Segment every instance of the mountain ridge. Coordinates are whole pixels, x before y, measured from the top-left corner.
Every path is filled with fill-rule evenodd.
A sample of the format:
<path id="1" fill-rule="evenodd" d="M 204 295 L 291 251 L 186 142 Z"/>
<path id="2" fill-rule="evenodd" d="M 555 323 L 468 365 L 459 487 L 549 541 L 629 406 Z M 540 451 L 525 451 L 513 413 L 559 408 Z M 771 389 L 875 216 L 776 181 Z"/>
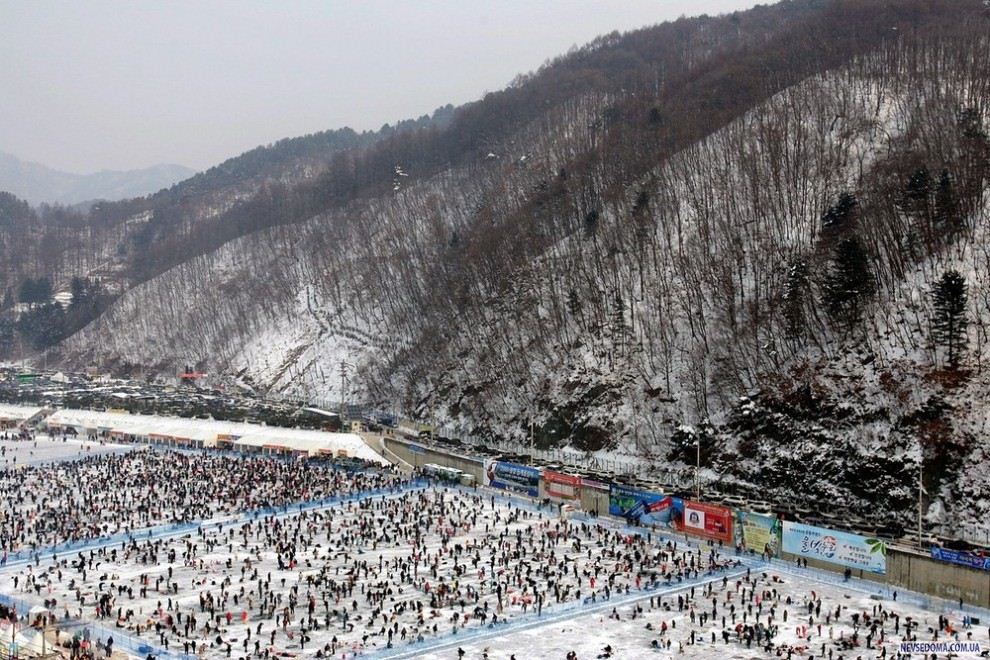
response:
<path id="1" fill-rule="evenodd" d="M 130 170 L 103 170 L 86 174 L 71 173 L 55 169 L 39 163 L 23 160 L 11 154 L 0 151 L 0 189 L 11 193 L 36 206 L 46 203 L 52 204 L 72 205 L 100 200 L 112 201 L 143 196 L 167 188 L 195 174 L 195 170 L 178 164 L 161 164 Z"/>
<path id="2" fill-rule="evenodd" d="M 118 227 L 153 227 L 146 250 L 122 240 L 127 260 L 152 264 L 101 316 L 57 347 L 64 364 L 169 373 L 177 362 L 248 382 L 262 391 L 302 398 L 361 400 L 440 422 L 454 433 L 633 456 L 651 469 L 662 464 L 690 470 L 693 446 L 722 488 L 818 504 L 833 496 L 854 515 L 901 524 L 918 464 L 939 466 L 926 478 L 932 522 L 980 527 L 987 501 L 964 494 L 988 491 L 979 402 L 990 397 L 985 361 L 990 306 L 990 138 L 988 13 L 984 2 L 806 0 L 715 18 L 687 19 L 626 35 L 608 35 L 500 92 L 453 111 L 449 119 L 353 144 L 348 134 L 308 175 L 284 182 L 264 168 L 223 205 L 199 204 L 172 190 L 173 206 L 116 205 Z M 932 331 L 941 312 L 931 293 L 953 272 L 969 285 L 961 359 Z"/>

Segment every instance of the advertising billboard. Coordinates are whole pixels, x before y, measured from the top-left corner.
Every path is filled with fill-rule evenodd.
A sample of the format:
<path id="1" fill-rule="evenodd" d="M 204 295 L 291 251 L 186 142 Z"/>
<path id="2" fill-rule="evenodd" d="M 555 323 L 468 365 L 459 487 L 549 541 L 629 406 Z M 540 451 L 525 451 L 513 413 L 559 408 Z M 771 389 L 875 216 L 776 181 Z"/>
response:
<path id="1" fill-rule="evenodd" d="M 609 490 L 609 514 L 622 517 L 633 524 L 673 527 L 680 516 L 682 512 L 683 503 L 680 499 L 653 492 L 638 490 L 627 486 L 612 484 Z"/>
<path id="2" fill-rule="evenodd" d="M 783 522 L 783 551 L 801 557 L 819 560 L 855 569 L 860 569 L 879 574 L 886 573 L 886 544 L 883 540 L 787 521 Z"/>
<path id="3" fill-rule="evenodd" d="M 990 557 L 984 556 L 937 547 L 931 547 L 931 557 L 936 560 L 970 567 L 971 568 L 990 571 Z"/>
<path id="4" fill-rule="evenodd" d="M 493 487 L 523 493 L 536 498 L 539 492 L 539 483 L 541 472 L 539 468 L 531 467 L 508 462 L 492 460 L 486 464 L 486 476 L 487 484 Z"/>
<path id="5" fill-rule="evenodd" d="M 762 555 L 767 553 L 771 556 L 778 556 L 780 551 L 782 526 L 779 518 L 770 515 L 748 512 L 739 510 L 736 514 L 735 537 L 737 546 Z"/>
<path id="6" fill-rule="evenodd" d="M 546 493 L 552 497 L 564 499 L 580 499 L 581 477 L 549 470 L 544 470 L 543 475 L 544 486 Z"/>
<path id="7" fill-rule="evenodd" d="M 689 534 L 723 542 L 729 544 L 733 543 L 733 515 L 732 510 L 726 507 L 687 500 L 683 504 L 683 513 L 679 530 Z"/>

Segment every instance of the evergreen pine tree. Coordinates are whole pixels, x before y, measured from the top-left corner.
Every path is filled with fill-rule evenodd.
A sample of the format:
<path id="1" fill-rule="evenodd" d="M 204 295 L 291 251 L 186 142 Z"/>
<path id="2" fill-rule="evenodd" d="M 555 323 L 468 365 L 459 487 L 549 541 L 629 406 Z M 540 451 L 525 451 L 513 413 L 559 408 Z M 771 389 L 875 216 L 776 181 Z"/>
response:
<path id="1" fill-rule="evenodd" d="M 931 177 L 927 168 L 921 167 L 911 176 L 905 188 L 904 197 L 909 205 L 916 208 L 923 208 L 927 202 L 931 189 Z"/>
<path id="2" fill-rule="evenodd" d="M 599 215 L 598 211 L 593 209 L 587 213 L 584 219 L 584 232 L 586 238 L 591 238 L 596 233 L 599 222 Z"/>
<path id="3" fill-rule="evenodd" d="M 959 230 L 963 224 L 951 178 L 948 171 L 943 169 L 936 188 L 935 197 L 935 220 L 939 227 L 952 231 Z"/>
<path id="4" fill-rule="evenodd" d="M 855 212 L 858 206 L 858 201 L 854 194 L 847 192 L 842 192 L 835 203 L 826 210 L 822 217 L 822 225 L 823 231 L 833 234 L 837 234 L 849 228 Z"/>
<path id="5" fill-rule="evenodd" d="M 567 305 L 568 312 L 574 316 L 580 316 L 582 309 L 582 305 L 580 297 L 575 289 L 568 290 L 566 306 Z"/>
<path id="6" fill-rule="evenodd" d="M 945 273 L 933 287 L 934 311 L 932 322 L 933 339 L 936 345 L 946 349 L 949 368 L 956 368 L 960 358 L 966 347 L 968 321 L 967 314 L 968 288 L 964 277 L 956 271 L 952 270 Z"/>
<path id="7" fill-rule="evenodd" d="M 622 353 L 628 345 L 631 338 L 631 330 L 626 322 L 626 306 L 621 295 L 616 294 L 610 315 L 610 330 L 613 341 L 618 353 Z"/>
<path id="8" fill-rule="evenodd" d="M 831 317 L 849 328 L 855 325 L 860 320 L 864 305 L 875 291 L 874 275 L 868 255 L 856 237 L 852 236 L 841 241 L 836 248 L 830 269 L 826 277 L 823 301 Z"/>

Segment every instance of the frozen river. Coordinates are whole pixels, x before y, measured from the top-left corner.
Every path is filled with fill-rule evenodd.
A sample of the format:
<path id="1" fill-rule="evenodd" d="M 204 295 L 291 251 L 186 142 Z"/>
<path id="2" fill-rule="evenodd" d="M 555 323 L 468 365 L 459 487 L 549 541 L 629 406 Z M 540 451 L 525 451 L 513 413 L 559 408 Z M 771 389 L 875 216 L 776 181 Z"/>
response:
<path id="1" fill-rule="evenodd" d="M 170 490 L 146 474 L 165 471 L 169 454 L 144 452 L 128 457 L 127 470 L 143 475 L 128 488 L 149 484 L 150 493 L 134 492 L 134 507 L 158 493 L 182 493 L 184 506 L 205 518 L 228 518 L 172 535 L 104 544 L 0 568 L 0 592 L 14 598 L 21 609 L 45 606 L 56 616 L 60 642 L 86 629 L 95 640 L 113 633 L 117 648 L 136 654 L 196 655 L 206 658 L 351 658 L 519 658 L 843 658 L 896 657 L 901 640 L 974 641 L 990 649 L 986 614 L 928 602 L 908 593 L 895 594 L 865 582 L 842 583 L 833 574 L 740 558 L 679 540 L 640 536 L 618 524 L 581 519 L 561 520 L 554 510 L 482 491 L 438 487 L 403 489 L 362 497 L 368 475 L 343 475 L 329 481 L 320 472 L 295 480 L 271 465 L 265 496 L 302 501 L 318 487 L 350 495 L 348 501 L 300 512 L 232 517 L 238 508 L 250 508 L 250 461 L 226 458 L 210 463 L 210 481 L 186 467 L 169 476 Z M 82 443 L 38 440 L 15 451 L 46 450 L 48 460 L 70 459 L 87 450 Z M 52 494 L 36 483 L 37 503 L 11 510 L 34 520 Z M 120 460 L 86 453 L 80 470 L 96 470 Z M 61 490 L 72 490 L 73 467 L 64 463 L 57 471 Z M 224 484 L 240 484 L 228 496 L 218 496 Z M 93 482 L 92 472 L 78 472 L 82 484 Z M 981 616 L 981 622 L 968 627 L 966 616 Z"/>
<path id="2" fill-rule="evenodd" d="M 10 467 L 76 460 L 93 456 L 125 453 L 133 450 L 134 446 L 86 440 L 70 439 L 54 439 L 39 434 L 34 440 L 22 440 L 0 439 L 0 467 Z"/>

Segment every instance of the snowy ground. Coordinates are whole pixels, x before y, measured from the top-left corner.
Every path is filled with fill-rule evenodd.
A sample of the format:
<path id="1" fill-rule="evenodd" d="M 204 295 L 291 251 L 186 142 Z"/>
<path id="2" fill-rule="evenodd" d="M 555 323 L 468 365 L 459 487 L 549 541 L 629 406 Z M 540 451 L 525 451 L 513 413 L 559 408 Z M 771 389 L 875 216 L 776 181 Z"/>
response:
<path id="1" fill-rule="evenodd" d="M 690 574 L 692 564 L 708 566 L 709 558 L 694 552 L 666 553 L 662 562 L 633 560 L 632 552 L 648 549 L 620 532 L 602 527 L 568 525 L 545 514 L 469 493 L 431 489 L 349 504 L 325 510 L 212 528 L 202 533 L 111 548 L 79 557 L 74 555 L 36 566 L 29 565 L 0 575 L 4 589 L 36 605 L 54 597 L 56 614 L 100 620 L 161 646 L 225 658 L 227 643 L 240 655 L 254 650 L 314 656 L 319 649 L 365 651 L 440 638 L 457 630 L 483 629 L 491 620 L 511 620 L 541 608 L 546 612 L 570 606 L 593 594 L 598 598 L 646 586 L 651 579 L 644 571 Z M 310 642 L 300 642 L 304 628 Z"/>
<path id="2" fill-rule="evenodd" d="M 133 446 L 72 439 L 54 439 L 39 434 L 35 440 L 27 441 L 22 440 L 0 439 L 0 468 L 13 467 L 63 461 L 69 461 L 96 455 L 125 453 L 132 450 Z"/>
<path id="3" fill-rule="evenodd" d="M 948 638 L 945 624 L 988 649 L 987 614 L 932 606 L 904 592 L 896 602 L 876 585 L 855 581 L 844 585 L 830 574 L 718 556 L 716 549 L 635 537 L 620 525 L 582 520 L 564 521 L 527 503 L 482 492 L 428 488 L 372 497 L 309 511 L 213 524 L 183 535 L 114 544 L 0 568 L 0 593 L 17 598 L 23 607 L 48 605 L 66 632 L 85 626 L 114 634 L 118 647 L 147 643 L 151 651 L 194 652 L 205 658 L 289 657 L 457 658 L 460 647 L 468 658 L 564 658 L 572 650 L 580 658 L 759 658 L 763 657 L 860 658 L 893 657 L 910 621 L 918 641 L 932 640 L 944 614 L 939 640 Z M 961 617 L 977 614 L 982 624 L 967 630 Z M 762 640 L 759 626 L 774 631 L 769 642 Z M 747 625 L 756 638 L 746 645 Z"/>
<path id="4" fill-rule="evenodd" d="M 483 658 L 498 660 L 532 658 L 537 649 L 539 657 L 563 659 L 572 650 L 580 660 L 607 657 L 606 647 L 610 647 L 612 658 L 700 659 L 789 657 L 786 650 L 791 647 L 795 658 L 879 658 L 884 647 L 887 657 L 897 657 L 899 643 L 905 640 L 905 622 L 917 623 L 910 634 L 919 641 L 932 641 L 941 614 L 958 633 L 958 640 L 978 642 L 984 650 L 990 648 L 989 632 L 985 619 L 969 628 L 962 627 L 963 616 L 980 616 L 974 611 L 948 607 L 927 609 L 909 593 L 899 592 L 899 602 L 870 593 L 874 586 L 855 581 L 845 584 L 816 580 L 817 571 L 804 571 L 802 576 L 788 569 L 766 568 L 752 573 L 758 579 L 757 592 L 775 589 L 779 597 L 766 600 L 774 605 L 778 630 L 770 652 L 754 642 L 751 646 L 737 639 L 728 608 L 735 604 L 737 613 L 745 609 L 734 580 L 723 589 L 720 580 L 715 580 L 714 596 L 718 602 L 718 615 L 702 626 L 696 617 L 693 624 L 689 610 L 677 612 L 677 592 L 661 596 L 653 603 L 648 599 L 615 607 L 604 605 L 596 614 L 580 615 L 550 624 L 535 622 L 491 638 L 454 640 L 447 646 L 436 651 L 392 656 L 396 658 L 456 659 L 458 647 L 464 649 L 466 659 Z M 880 644 L 878 632 L 866 647 L 871 624 L 862 625 L 864 614 L 881 623 L 885 641 Z M 697 602 L 696 612 L 712 612 L 712 599 Z M 821 615 L 808 614 L 807 602 L 821 602 Z M 771 612 L 766 605 L 757 620 L 766 625 Z M 722 636 L 724 615 L 729 636 L 727 643 Z M 957 639 L 943 630 L 937 640 Z M 860 625 L 854 626 L 852 616 L 860 614 Z M 665 622 L 668 630 L 661 635 L 660 629 Z M 838 619 L 833 615 L 841 607 Z"/>
<path id="5" fill-rule="evenodd" d="M 69 542 L 76 544 L 93 538 L 132 533 L 155 526 L 193 523 L 238 515 L 245 511 L 293 505 L 303 501 L 319 501 L 398 482 L 398 477 L 383 472 L 351 474 L 337 469 L 330 463 L 309 461 L 301 462 L 265 457 L 145 449 L 119 455 L 95 454 L 85 445 L 54 442 L 43 449 L 50 455 L 61 451 L 63 460 L 37 460 L 32 464 L 13 463 L 14 456 L 0 473 L 0 546 L 6 552 L 25 552 Z M 23 442 L 29 458 L 42 449 L 40 441 Z M 81 450 L 84 455 L 81 460 L 69 461 Z"/>

